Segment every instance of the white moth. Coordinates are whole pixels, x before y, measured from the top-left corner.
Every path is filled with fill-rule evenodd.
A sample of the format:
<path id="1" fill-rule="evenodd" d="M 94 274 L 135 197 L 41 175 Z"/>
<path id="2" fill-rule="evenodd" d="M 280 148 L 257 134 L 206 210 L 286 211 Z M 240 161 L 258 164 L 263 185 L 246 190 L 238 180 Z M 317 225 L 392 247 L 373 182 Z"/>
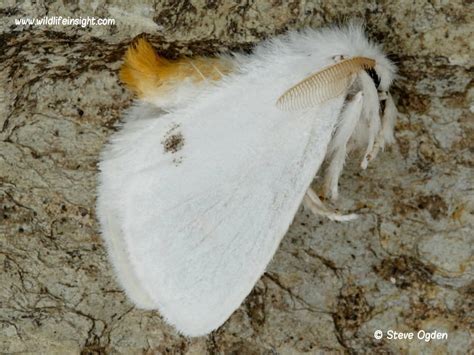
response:
<path id="1" fill-rule="evenodd" d="M 115 134 L 102 156 L 98 201 L 98 215 L 107 249 L 120 283 L 131 300 L 140 308 L 159 310 L 162 316 L 181 333 L 190 336 L 204 335 L 221 326 L 240 305 L 262 275 L 288 229 L 302 201 L 315 213 L 336 220 L 351 220 L 355 215 L 341 215 L 324 206 L 310 186 L 323 161 L 327 159 L 326 191 L 334 199 L 338 194 L 338 180 L 348 151 L 361 146 L 365 151 L 361 165 L 363 169 L 384 145 L 392 142 L 396 109 L 388 91 L 396 69 L 378 47 L 368 41 L 361 27 L 349 27 L 292 32 L 261 43 L 251 55 L 222 56 L 223 67 L 208 61 L 205 71 L 194 62 L 180 61 L 181 79 L 165 83 L 145 84 L 139 80 L 134 85 L 143 97 L 127 114 L 121 131 Z M 128 73 L 142 75 L 140 65 L 149 66 L 150 60 L 137 60 Z M 187 69 L 194 70 L 200 81 L 182 77 Z M 156 58 L 158 65 L 171 65 Z"/>

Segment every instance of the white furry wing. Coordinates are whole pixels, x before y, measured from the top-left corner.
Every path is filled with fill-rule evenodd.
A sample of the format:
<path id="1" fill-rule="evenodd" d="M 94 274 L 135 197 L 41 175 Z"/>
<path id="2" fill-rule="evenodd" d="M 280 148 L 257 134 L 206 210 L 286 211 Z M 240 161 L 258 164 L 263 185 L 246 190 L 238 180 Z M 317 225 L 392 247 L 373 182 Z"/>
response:
<path id="1" fill-rule="evenodd" d="M 268 104 L 255 105 L 254 98 L 236 90 L 240 105 L 232 104 L 228 91 L 210 96 L 194 109 L 165 115 L 158 118 L 141 131 L 133 131 L 128 152 L 115 162 L 115 168 L 108 170 L 105 162 L 103 168 L 105 178 L 122 182 L 116 191 L 121 197 L 122 203 L 112 203 L 118 211 L 116 220 L 131 264 L 122 266 L 129 261 L 122 257 L 116 267 L 127 270 L 121 280 L 131 297 L 146 308 L 157 307 L 165 318 L 180 331 L 188 335 L 202 335 L 220 326 L 242 302 L 264 271 L 288 228 L 310 183 L 321 163 L 343 102 L 342 98 L 330 101 L 316 110 L 308 111 L 297 116 L 279 111 L 272 103 L 277 95 L 268 97 Z"/>

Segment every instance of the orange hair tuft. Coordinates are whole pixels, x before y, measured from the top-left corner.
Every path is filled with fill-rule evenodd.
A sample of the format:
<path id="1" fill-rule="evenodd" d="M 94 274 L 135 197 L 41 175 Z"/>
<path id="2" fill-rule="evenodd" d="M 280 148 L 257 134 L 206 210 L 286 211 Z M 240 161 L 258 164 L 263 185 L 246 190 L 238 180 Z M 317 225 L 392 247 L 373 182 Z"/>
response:
<path id="1" fill-rule="evenodd" d="M 158 94 L 163 94 L 179 84 L 182 80 L 189 79 L 197 82 L 204 80 L 217 80 L 230 71 L 229 64 L 225 59 L 201 57 L 191 58 L 181 58 L 177 60 L 168 60 L 158 55 L 155 51 L 150 43 L 144 37 L 140 37 L 129 46 L 124 57 L 124 62 L 120 71 L 120 80 L 139 97 L 144 98 Z"/>

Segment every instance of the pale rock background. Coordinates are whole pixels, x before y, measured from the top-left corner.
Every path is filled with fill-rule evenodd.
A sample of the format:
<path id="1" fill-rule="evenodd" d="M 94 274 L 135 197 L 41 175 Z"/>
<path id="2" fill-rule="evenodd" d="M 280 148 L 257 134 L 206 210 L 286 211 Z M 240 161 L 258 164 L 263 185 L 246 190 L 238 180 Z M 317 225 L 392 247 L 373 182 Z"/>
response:
<path id="1" fill-rule="evenodd" d="M 6 1 L 0 3 L 0 271 L 0 353 L 166 353 L 201 354 L 206 353 L 273 354 L 315 353 L 319 350 L 347 352 L 467 353 L 473 347 L 473 178 L 473 13 L 473 1 L 337 1 L 146 1 L 139 5 L 126 1 Z M 163 323 L 158 313 L 135 309 L 116 284 L 99 235 L 94 207 L 98 157 L 102 146 L 116 129 L 122 111 L 131 104 L 132 97 L 118 81 L 117 74 L 125 48 L 136 35 L 146 32 L 159 51 L 169 56 L 181 54 L 210 54 L 230 48 L 246 50 L 267 36 L 290 29 L 347 21 L 353 18 L 365 20 L 370 37 L 382 43 L 400 68 L 394 94 L 400 113 L 396 129 L 396 144 L 380 156 L 366 171 L 360 171 L 355 158 L 342 176 L 340 209 L 360 212 L 359 221 L 343 224 L 316 218 L 301 208 L 267 272 L 243 304 L 223 327 L 208 337 L 188 340 Z M 13 21 L 22 17 L 63 16 L 88 16 L 116 18 L 116 26 L 82 28 L 61 26 L 19 27 Z M 435 330 L 448 332 L 449 340 L 431 342 L 374 340 L 375 329 L 404 331 Z"/>

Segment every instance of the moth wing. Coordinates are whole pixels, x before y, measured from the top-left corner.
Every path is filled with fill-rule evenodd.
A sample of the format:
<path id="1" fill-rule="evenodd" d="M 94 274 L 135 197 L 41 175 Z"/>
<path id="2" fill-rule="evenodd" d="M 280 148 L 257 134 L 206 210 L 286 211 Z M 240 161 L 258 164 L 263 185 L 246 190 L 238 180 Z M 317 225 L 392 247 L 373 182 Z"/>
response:
<path id="1" fill-rule="evenodd" d="M 131 266 L 122 224 L 124 217 L 124 206 L 122 195 L 128 183 L 129 175 L 137 173 L 137 169 L 130 168 L 130 165 L 123 165 L 124 159 L 127 159 L 127 154 L 133 154 L 133 149 L 129 149 L 141 136 L 141 132 L 147 128 L 152 122 L 151 118 L 155 118 L 164 113 L 160 109 L 151 104 L 143 102 L 130 108 L 126 116 L 127 117 L 122 130 L 114 134 L 110 143 L 103 153 L 99 166 L 100 173 L 99 178 L 97 202 L 97 213 L 101 226 L 102 235 L 118 281 L 130 299 L 139 307 L 143 309 L 156 309 L 157 306 L 140 283 L 135 271 Z"/>
<path id="2" fill-rule="evenodd" d="M 121 281 L 128 293 L 136 293 L 140 290 L 146 294 L 147 308 L 155 306 L 168 321 L 184 334 L 195 336 L 206 334 L 220 326 L 242 302 L 264 271 L 292 221 L 304 195 L 323 159 L 333 128 L 343 104 L 343 98 L 331 100 L 315 110 L 309 111 L 297 118 L 270 105 L 253 106 L 244 102 L 237 106 L 217 104 L 224 98 L 214 95 L 206 104 L 190 112 L 185 110 L 167 114 L 138 129 L 125 127 L 121 138 L 115 140 L 101 167 L 105 185 L 112 186 L 115 182 L 116 190 L 108 195 L 102 204 L 115 204 L 123 245 L 118 247 L 127 258 L 115 258 L 131 271 Z M 117 252 L 109 247 L 109 253 Z"/>

